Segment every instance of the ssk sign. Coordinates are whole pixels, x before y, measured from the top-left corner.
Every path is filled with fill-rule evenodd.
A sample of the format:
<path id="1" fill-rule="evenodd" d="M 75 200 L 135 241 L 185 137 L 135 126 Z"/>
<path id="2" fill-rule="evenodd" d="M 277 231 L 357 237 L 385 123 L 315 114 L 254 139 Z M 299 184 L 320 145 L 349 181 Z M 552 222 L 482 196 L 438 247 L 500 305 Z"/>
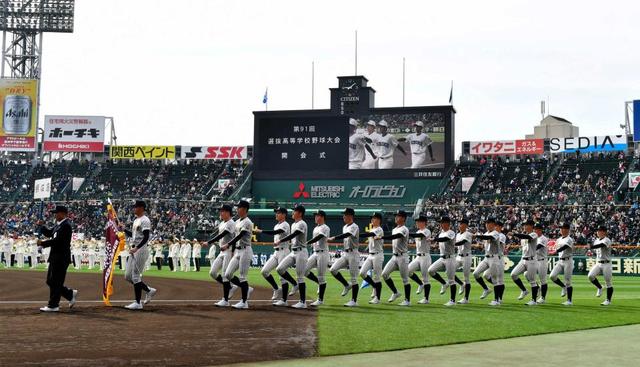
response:
<path id="1" fill-rule="evenodd" d="M 45 115 L 44 140 L 44 151 L 81 152 L 104 152 L 105 118 L 101 116 L 53 116 Z"/>
<path id="2" fill-rule="evenodd" d="M 183 159 L 211 159 L 224 160 L 247 159 L 247 146 L 182 146 L 181 157 Z"/>
<path id="3" fill-rule="evenodd" d="M 605 136 L 582 137 L 560 138 L 550 138 L 550 153 L 570 153 L 578 151 L 582 153 L 604 151 L 622 151 L 627 149 L 627 139 L 626 135 L 609 135 Z"/>

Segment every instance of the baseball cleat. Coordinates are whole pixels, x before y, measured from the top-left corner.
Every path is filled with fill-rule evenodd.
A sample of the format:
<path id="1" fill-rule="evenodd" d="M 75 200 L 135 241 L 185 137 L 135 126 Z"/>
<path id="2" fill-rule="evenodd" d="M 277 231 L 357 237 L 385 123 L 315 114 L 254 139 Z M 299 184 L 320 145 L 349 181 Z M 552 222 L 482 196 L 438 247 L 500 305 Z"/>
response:
<path id="1" fill-rule="evenodd" d="M 562 303 L 562 305 L 567 306 L 572 306 L 572 301 L 566 301 Z"/>
<path id="2" fill-rule="evenodd" d="M 536 304 L 543 304 L 547 301 L 545 299 L 540 297 L 541 298 L 538 298 L 536 302 L 538 303 Z"/>
<path id="3" fill-rule="evenodd" d="M 273 303 L 273 306 L 283 307 L 287 306 L 287 302 L 286 302 L 282 300 L 278 300 Z"/>
<path id="4" fill-rule="evenodd" d="M 155 295 L 157 293 L 157 289 L 149 287 L 151 288 L 148 289 L 150 289 L 145 296 L 144 304 L 146 304 L 150 303 L 152 299 Z"/>
<path id="5" fill-rule="evenodd" d="M 602 295 L 602 288 L 598 288 L 597 290 L 596 297 L 601 297 Z"/>
<path id="6" fill-rule="evenodd" d="M 356 307 L 358 306 L 357 302 L 356 302 L 352 300 L 351 300 L 345 304 L 343 305 L 346 307 Z"/>
<path id="7" fill-rule="evenodd" d="M 227 301 L 223 299 L 222 299 L 216 303 L 215 302 L 215 306 L 220 307 L 229 307 L 230 305 L 231 304 Z"/>
<path id="8" fill-rule="evenodd" d="M 410 306 L 410 301 L 409 301 L 405 299 L 404 301 L 399 304 L 399 306 Z"/>
<path id="9" fill-rule="evenodd" d="M 299 287 L 296 283 L 295 287 L 294 285 L 288 295 L 291 296 L 295 295 L 298 291 Z"/>
<path id="10" fill-rule="evenodd" d="M 487 288 L 488 289 L 484 289 L 482 295 L 481 294 L 480 299 L 485 299 L 487 296 L 493 292 L 491 289 Z"/>
<path id="11" fill-rule="evenodd" d="M 420 304 L 429 304 L 429 299 L 425 298 L 423 298 L 419 301 L 417 302 Z"/>
<path id="12" fill-rule="evenodd" d="M 307 307 L 306 303 L 302 302 L 299 302 L 291 306 L 292 308 L 301 309 L 306 309 Z"/>
<path id="13" fill-rule="evenodd" d="M 517 299 L 520 300 L 524 299 L 529 293 L 526 289 L 525 291 L 521 291 L 521 292 Z"/>
<path id="14" fill-rule="evenodd" d="M 440 291 L 440 295 L 443 295 L 446 291 L 448 289 L 449 285 L 450 284 L 446 283 L 442 285 Z"/>
<path id="15" fill-rule="evenodd" d="M 59 307 L 55 307 L 51 308 L 52 307 L 44 306 L 46 307 L 41 307 L 39 310 L 42 312 L 59 312 Z"/>
<path id="16" fill-rule="evenodd" d="M 281 288 L 273 290 L 273 294 L 271 299 L 274 301 L 278 300 L 282 298 L 282 289 Z"/>
<path id="17" fill-rule="evenodd" d="M 373 296 L 375 297 L 368 302 L 370 304 L 379 304 L 380 302 L 380 301 L 377 297 Z"/>
<path id="18" fill-rule="evenodd" d="M 134 302 L 130 304 L 126 306 L 125 305 L 125 309 L 132 310 L 141 310 L 143 309 L 143 305 L 142 304 L 137 302 Z"/>
<path id="19" fill-rule="evenodd" d="M 246 302 L 240 301 L 232 306 L 233 308 L 238 309 L 249 309 L 248 302 Z"/>
<path id="20" fill-rule="evenodd" d="M 449 307 L 450 307 L 455 305 L 456 303 L 454 301 L 450 300 L 448 302 L 443 305 Z"/>
<path id="21" fill-rule="evenodd" d="M 254 290 L 254 288 L 253 287 L 249 287 L 248 290 L 247 296 L 247 300 L 249 300 Z"/>
<path id="22" fill-rule="evenodd" d="M 310 306 L 316 307 L 320 306 L 324 304 L 324 302 L 320 300 L 316 300 L 316 301 L 310 304 Z"/>
<path id="23" fill-rule="evenodd" d="M 393 294 L 392 294 L 388 300 L 389 303 L 393 302 L 401 296 L 400 293 L 395 293 Z"/>
<path id="24" fill-rule="evenodd" d="M 469 304 L 469 301 L 466 299 L 462 299 L 457 302 L 459 304 Z"/>
<path id="25" fill-rule="evenodd" d="M 492 306 L 500 306 L 500 302 L 495 300 L 492 301 L 487 305 Z"/>
<path id="26" fill-rule="evenodd" d="M 78 290 L 73 289 L 75 290 L 72 291 L 72 297 L 70 301 L 69 302 L 69 308 L 73 308 L 77 301 L 77 298 Z"/>
<path id="27" fill-rule="evenodd" d="M 417 289 L 416 294 L 421 294 L 424 288 L 424 285 L 422 284 L 420 284 Z"/>
<path id="28" fill-rule="evenodd" d="M 566 295 L 566 287 L 563 287 L 561 291 L 561 297 L 565 297 Z"/>
<path id="29" fill-rule="evenodd" d="M 351 289 L 351 287 L 349 286 L 345 286 L 342 291 L 341 296 L 343 297 L 347 295 Z"/>
<path id="30" fill-rule="evenodd" d="M 604 306 L 608 306 L 612 303 L 611 302 L 610 300 L 606 300 L 602 302 L 601 305 Z"/>
<path id="31" fill-rule="evenodd" d="M 524 305 L 529 306 L 536 306 L 537 304 L 537 302 L 533 300 L 531 300 Z"/>
<path id="32" fill-rule="evenodd" d="M 232 286 L 230 290 L 229 289 L 229 294 L 228 298 L 231 299 L 232 299 L 234 295 L 239 288 L 237 285 L 233 284 L 232 285 Z"/>

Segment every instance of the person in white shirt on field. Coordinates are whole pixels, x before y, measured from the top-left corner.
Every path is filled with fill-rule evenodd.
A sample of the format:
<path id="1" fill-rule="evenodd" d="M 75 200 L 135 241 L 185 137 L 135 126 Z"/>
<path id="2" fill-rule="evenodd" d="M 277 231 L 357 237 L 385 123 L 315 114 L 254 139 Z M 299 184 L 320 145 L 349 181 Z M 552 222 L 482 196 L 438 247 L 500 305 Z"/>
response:
<path id="1" fill-rule="evenodd" d="M 385 120 L 381 120 L 378 124 L 379 128 L 379 135 L 375 145 L 376 145 L 378 154 L 378 169 L 389 169 L 393 168 L 394 162 L 394 153 L 396 148 L 405 155 L 407 155 L 406 151 L 398 144 L 398 140 L 391 134 L 388 133 L 388 124 Z"/>
<path id="2" fill-rule="evenodd" d="M 433 154 L 432 145 L 433 142 L 429 135 L 423 132 L 424 128 L 424 124 L 421 120 L 414 123 L 415 133 L 412 133 L 403 138 L 398 139 L 399 142 L 406 141 L 408 142 L 412 153 L 411 158 L 412 161 L 411 166 L 412 169 L 423 168 L 426 160 L 426 154 L 428 150 L 431 161 L 435 161 Z"/>

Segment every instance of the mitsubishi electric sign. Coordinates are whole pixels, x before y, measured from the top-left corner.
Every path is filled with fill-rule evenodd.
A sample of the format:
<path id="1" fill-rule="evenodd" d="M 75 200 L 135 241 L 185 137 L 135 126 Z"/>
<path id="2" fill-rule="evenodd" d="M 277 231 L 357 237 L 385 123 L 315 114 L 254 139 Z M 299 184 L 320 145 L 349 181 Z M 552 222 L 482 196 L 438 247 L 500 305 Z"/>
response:
<path id="1" fill-rule="evenodd" d="M 307 198 L 318 199 L 340 199 L 346 197 L 350 199 L 401 199 L 405 197 L 407 190 L 405 185 L 394 185 L 390 184 L 376 185 L 358 185 L 352 186 L 347 190 L 345 185 L 319 185 L 305 186 L 305 182 L 300 182 L 292 196 L 295 199 Z"/>

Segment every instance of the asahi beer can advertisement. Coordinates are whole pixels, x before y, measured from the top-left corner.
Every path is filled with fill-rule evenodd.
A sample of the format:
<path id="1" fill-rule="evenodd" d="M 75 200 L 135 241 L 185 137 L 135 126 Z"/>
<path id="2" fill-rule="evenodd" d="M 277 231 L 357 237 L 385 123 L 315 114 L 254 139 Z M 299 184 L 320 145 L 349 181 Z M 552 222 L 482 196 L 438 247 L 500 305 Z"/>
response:
<path id="1" fill-rule="evenodd" d="M 37 102 L 38 90 L 38 81 L 26 79 L 0 79 L 0 112 L 2 116 L 2 124 L 0 127 L 0 151 L 34 151 L 36 147 L 37 113 L 38 101 Z"/>

